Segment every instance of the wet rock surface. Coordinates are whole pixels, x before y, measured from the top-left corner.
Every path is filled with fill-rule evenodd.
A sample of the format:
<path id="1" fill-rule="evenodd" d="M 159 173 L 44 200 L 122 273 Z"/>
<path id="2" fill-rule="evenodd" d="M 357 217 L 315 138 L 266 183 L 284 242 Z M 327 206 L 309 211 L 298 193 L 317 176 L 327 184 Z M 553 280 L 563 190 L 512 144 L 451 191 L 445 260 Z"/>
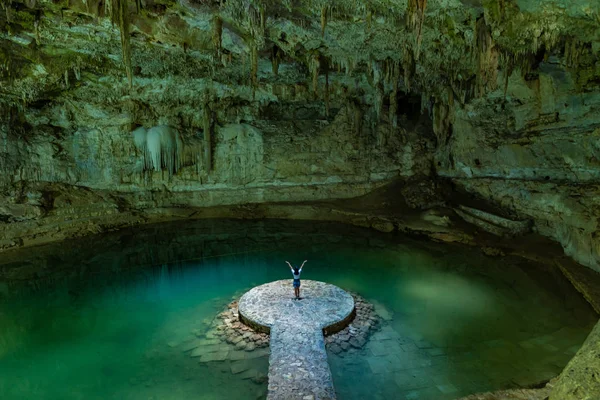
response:
<path id="1" fill-rule="evenodd" d="M 346 327 L 338 332 L 332 334 L 325 337 L 325 342 L 327 349 L 335 354 L 340 354 L 347 351 L 354 351 L 364 347 L 372 333 L 376 330 L 380 328 L 383 317 L 376 311 L 376 307 L 358 294 L 350 292 L 354 298 L 355 304 L 355 316 L 352 322 Z"/>

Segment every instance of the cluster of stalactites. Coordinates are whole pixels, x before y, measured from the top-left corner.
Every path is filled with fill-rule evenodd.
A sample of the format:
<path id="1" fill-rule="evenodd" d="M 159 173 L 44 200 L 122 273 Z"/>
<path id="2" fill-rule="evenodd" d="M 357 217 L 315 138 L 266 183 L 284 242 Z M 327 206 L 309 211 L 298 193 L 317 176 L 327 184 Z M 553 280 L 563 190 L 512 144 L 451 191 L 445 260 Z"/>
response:
<path id="1" fill-rule="evenodd" d="M 264 46 L 265 42 L 268 9 L 274 6 L 267 0 L 241 0 L 234 2 L 225 2 L 221 4 L 219 12 L 235 21 L 248 32 L 250 53 L 250 83 L 254 92 L 258 86 L 258 66 L 259 54 Z M 360 0 L 352 2 L 323 0 L 315 0 L 308 3 L 309 9 L 320 16 L 321 36 L 325 36 L 327 25 L 339 12 L 341 16 L 348 14 L 350 9 L 364 15 L 365 21 L 365 29 L 369 30 L 373 21 L 374 11 L 369 2 Z M 405 86 L 410 90 L 410 82 L 414 69 L 415 61 L 418 57 L 421 40 L 427 0 L 410 0 L 406 13 L 409 25 L 414 30 L 416 37 L 416 50 L 408 49 L 410 55 L 405 54 L 407 68 L 401 68 L 404 73 Z M 344 69 L 349 76 L 356 67 L 359 61 L 346 56 L 339 60 L 325 58 L 316 51 L 309 54 L 306 61 L 312 80 L 312 92 L 318 98 L 318 80 L 320 74 L 325 74 L 326 90 L 328 90 L 328 73 L 330 68 Z M 273 74 L 278 75 L 280 63 L 284 56 L 283 50 L 274 43 L 271 58 Z M 213 23 L 213 36 L 214 46 L 218 55 L 220 47 L 220 33 L 222 29 L 222 24 L 220 17 L 216 17 Z M 383 90 L 378 90 L 377 101 L 382 104 L 384 94 Z M 327 68 L 323 68 L 323 63 L 327 64 Z M 328 102 L 328 93 L 324 97 Z"/>
<path id="2" fill-rule="evenodd" d="M 158 171 L 167 170 L 170 175 L 174 175 L 184 164 L 184 157 L 190 153 L 185 151 L 183 142 L 178 131 L 174 128 L 167 126 L 157 126 L 149 129 L 140 127 L 133 131 L 134 142 L 137 148 L 143 153 L 144 163 L 144 170 L 151 170 Z"/>
<path id="3" fill-rule="evenodd" d="M 241 1 L 226 2 L 221 5 L 221 12 L 240 24 L 240 26 L 247 30 L 249 38 L 250 56 L 250 82 L 254 92 L 258 86 L 258 66 L 259 52 L 265 45 L 265 35 L 267 20 L 267 3 L 259 0 L 239 0 Z M 216 31 L 222 30 L 222 24 L 214 26 Z M 220 33 L 219 35 L 219 43 L 220 41 Z"/>
<path id="4" fill-rule="evenodd" d="M 414 69 L 415 65 L 412 53 L 409 49 L 401 60 L 389 58 L 382 60 L 372 60 L 365 62 L 366 66 L 367 80 L 374 89 L 373 108 L 377 122 L 379 121 L 384 107 L 384 99 L 389 95 L 389 107 L 388 118 L 390 123 L 393 128 L 397 128 L 398 118 L 398 97 L 401 86 L 401 79 L 403 79 L 403 89 L 408 92 L 411 90 L 410 82 L 414 74 Z M 322 65 L 326 60 L 331 64 L 331 68 L 339 73 L 345 72 L 348 76 L 361 64 L 350 56 L 338 59 L 325 59 L 321 60 Z M 313 65 L 311 72 L 318 70 Z M 316 81 L 315 76 L 313 74 L 313 85 Z"/>
<path id="5" fill-rule="evenodd" d="M 232 1 L 224 2 L 221 6 L 221 11 L 224 15 L 228 15 L 233 20 L 246 30 L 251 38 L 256 41 L 260 48 L 264 43 L 264 39 L 267 20 L 267 2 L 258 0 L 240 0 L 238 1 Z"/>

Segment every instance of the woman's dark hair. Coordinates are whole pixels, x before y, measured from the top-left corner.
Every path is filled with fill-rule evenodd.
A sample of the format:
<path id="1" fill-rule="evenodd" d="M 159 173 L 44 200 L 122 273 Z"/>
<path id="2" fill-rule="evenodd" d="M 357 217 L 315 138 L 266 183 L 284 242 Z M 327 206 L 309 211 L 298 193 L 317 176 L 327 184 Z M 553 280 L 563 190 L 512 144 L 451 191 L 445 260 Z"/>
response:
<path id="1" fill-rule="evenodd" d="M 293 267 L 294 274 L 297 275 L 299 272 L 299 268 L 297 267 Z"/>

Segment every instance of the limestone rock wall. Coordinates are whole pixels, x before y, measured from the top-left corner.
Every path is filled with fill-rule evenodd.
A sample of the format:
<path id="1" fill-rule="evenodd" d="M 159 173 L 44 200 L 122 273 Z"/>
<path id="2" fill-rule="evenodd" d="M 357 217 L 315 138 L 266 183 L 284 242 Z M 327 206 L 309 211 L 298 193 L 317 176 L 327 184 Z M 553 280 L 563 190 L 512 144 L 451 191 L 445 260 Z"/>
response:
<path id="1" fill-rule="evenodd" d="M 568 254 L 589 267 L 600 269 L 597 230 L 598 139 L 600 124 L 600 0 L 407 1 L 305 0 L 182 1 L 126 0 L 52 2 L 45 0 L 2 0 L 0 16 L 0 248 L 18 246 L 20 237 L 54 236 L 73 220 L 82 225 L 89 218 L 140 219 L 139 213 L 171 208 L 342 198 L 361 195 L 396 177 L 423 181 L 423 187 L 443 187 L 425 180 L 445 178 L 465 192 L 518 221 L 533 221 L 533 230 L 560 242 Z M 147 138 L 146 147 L 136 144 L 135 129 L 167 128 L 174 136 Z M 460 205 L 461 199 L 448 192 L 450 206 Z M 417 197 L 411 206 L 423 208 Z"/>
<path id="2" fill-rule="evenodd" d="M 393 177 L 429 173 L 428 151 L 433 149 L 432 137 L 427 132 L 427 122 L 403 136 L 397 134 L 391 135 L 389 126 L 374 127 L 358 126 L 353 113 L 346 108 L 337 109 L 331 119 L 310 110 L 306 116 L 298 115 L 305 104 L 287 104 L 289 116 L 274 120 L 267 110 L 258 110 L 244 119 L 243 108 L 230 119 L 224 112 L 234 112 L 233 107 L 223 110 L 222 106 L 208 117 L 211 141 L 207 146 L 202 108 L 189 113 L 199 121 L 189 121 L 182 115 L 185 111 L 175 104 L 165 114 L 152 103 L 152 117 L 105 107 L 89 102 L 94 100 L 83 95 L 77 103 L 67 100 L 59 106 L 55 104 L 24 114 L 24 120 L 1 126 L 2 157 L 0 184 L 5 188 L 20 182 L 57 182 L 97 189 L 124 191 L 151 190 L 165 187 L 170 190 L 203 190 L 220 185 L 241 186 L 317 184 L 348 182 L 386 181 Z M 182 139 L 181 149 L 176 153 L 182 167 L 172 175 L 165 164 L 166 153 L 162 155 L 164 165 L 160 168 L 144 165 L 144 149 L 136 145 L 132 127 L 141 122 L 149 128 L 161 124 L 176 132 Z M 209 167 L 203 164 L 204 152 L 208 147 L 213 159 Z"/>
<path id="3" fill-rule="evenodd" d="M 143 90 L 141 104 L 132 103 L 126 95 L 112 106 L 103 103 L 112 90 L 90 83 L 50 102 L 10 115 L 0 129 L 1 156 L 0 163 L 0 248 L 10 248 L 21 245 L 24 238 L 49 237 L 68 237 L 70 226 L 85 224 L 86 220 L 103 218 L 107 221 L 129 221 L 122 213 L 150 212 L 158 213 L 165 208 L 191 208 L 254 203 L 348 198 L 362 195 L 397 177 L 429 176 L 434 144 L 430 122 L 425 118 L 407 122 L 397 128 L 371 123 L 372 116 L 362 110 L 360 105 L 331 107 L 328 118 L 322 104 L 312 105 L 304 96 L 302 90 L 279 89 L 278 94 L 264 92 L 263 106 L 258 103 L 250 106 L 238 99 L 230 103 L 217 92 L 212 100 L 197 105 L 194 100 L 176 99 L 150 100 L 144 96 L 165 86 L 160 82 L 151 82 Z M 170 142 L 161 144 L 158 136 L 154 152 L 147 150 L 154 131 L 168 134 Z M 135 143 L 139 125 L 145 129 L 147 143 Z M 89 232 L 85 228 L 77 228 L 77 235 L 99 231 L 97 223 L 90 222 Z M 158 154 L 161 158 L 160 167 L 151 159 Z"/>
<path id="4" fill-rule="evenodd" d="M 541 63 L 535 76 L 524 78 L 516 74 L 510 75 L 505 98 L 500 91 L 484 100 L 476 101 L 464 107 L 456 108 L 452 117 L 452 132 L 445 146 L 439 148 L 436 156 L 437 174 L 450 178 L 463 189 L 523 219 L 533 219 L 536 231 L 561 243 L 566 253 L 581 263 L 600 271 L 600 243 L 597 238 L 598 220 L 600 216 L 598 180 L 600 176 L 600 93 L 577 86 L 573 73 L 557 58 Z"/>

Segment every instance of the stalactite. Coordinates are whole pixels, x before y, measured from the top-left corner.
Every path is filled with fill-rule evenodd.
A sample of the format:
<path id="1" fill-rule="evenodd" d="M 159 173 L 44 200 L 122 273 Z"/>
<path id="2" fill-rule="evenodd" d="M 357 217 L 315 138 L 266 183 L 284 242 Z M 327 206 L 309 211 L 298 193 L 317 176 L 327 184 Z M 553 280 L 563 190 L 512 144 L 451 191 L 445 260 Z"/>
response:
<path id="1" fill-rule="evenodd" d="M 392 66 L 391 78 L 392 82 L 392 89 L 389 100 L 390 104 L 389 113 L 389 122 L 393 128 L 397 128 L 398 116 L 398 106 L 397 99 L 398 93 L 399 69 L 399 64 L 394 62 Z"/>
<path id="2" fill-rule="evenodd" d="M 260 8 L 260 25 L 263 36 L 266 31 L 267 16 L 266 13 L 266 5 L 263 4 Z"/>
<path id="3" fill-rule="evenodd" d="M 212 37 L 213 45 L 215 49 L 215 54 L 217 59 L 221 58 L 220 57 L 222 44 L 222 20 L 217 14 L 213 19 L 212 23 L 213 28 Z"/>
<path id="4" fill-rule="evenodd" d="M 281 51 L 277 45 L 274 45 L 272 49 L 272 54 L 271 58 L 272 66 L 272 70 L 273 74 L 277 76 L 278 75 L 279 65 L 281 57 Z"/>
<path id="5" fill-rule="evenodd" d="M 40 21 L 40 17 L 41 13 L 36 13 L 36 17 L 34 23 L 35 42 L 38 47 L 41 43 Z"/>
<path id="6" fill-rule="evenodd" d="M 408 5 L 407 14 L 407 25 L 414 31 L 416 35 L 415 52 L 415 60 L 418 60 L 420 55 L 420 49 L 422 40 L 423 26 L 425 18 L 425 12 L 427 4 L 427 0 L 409 0 Z"/>
<path id="7" fill-rule="evenodd" d="M 383 75 L 382 77 L 381 67 L 378 61 L 372 61 L 368 64 L 370 64 L 370 73 L 372 74 L 372 78 L 374 85 L 378 85 L 382 81 Z"/>
<path id="8" fill-rule="evenodd" d="M 354 115 L 354 126 L 356 135 L 360 135 L 362 128 L 362 111 L 360 107 L 358 105 L 354 104 L 354 109 L 353 107 Z"/>
<path id="9" fill-rule="evenodd" d="M 420 16 L 417 36 L 416 47 L 416 59 L 418 60 L 420 55 L 420 51 L 422 39 L 423 27 L 424 22 L 425 18 L 425 9 L 427 4 L 427 0 L 417 0 L 419 7 Z"/>
<path id="10" fill-rule="evenodd" d="M 372 62 L 367 62 L 367 70 L 366 77 L 369 84 L 369 85 L 374 86 L 373 76 L 373 72 L 372 67 L 373 66 Z"/>
<path id="11" fill-rule="evenodd" d="M 163 151 L 161 145 L 161 138 L 162 136 L 160 131 L 152 129 L 150 129 L 147 134 L 147 145 L 149 158 L 152 165 L 155 171 L 161 171 L 163 164 L 163 157 L 162 159 Z"/>
<path id="12" fill-rule="evenodd" d="M 379 121 L 381 112 L 383 105 L 384 91 L 383 82 L 383 78 L 380 65 L 377 61 L 370 61 L 368 64 L 368 76 L 370 84 L 375 88 L 374 110 L 375 110 L 376 119 L 375 123 Z"/>
<path id="13" fill-rule="evenodd" d="M 152 168 L 149 167 L 149 162 L 147 142 L 147 130 L 142 127 L 136 129 L 132 132 L 134 139 L 134 143 L 136 147 L 141 151 L 143 155 L 144 165 L 144 170 L 148 170 Z"/>
<path id="14" fill-rule="evenodd" d="M 198 176 L 203 170 L 203 154 L 204 146 L 203 141 L 196 137 L 186 138 L 183 144 L 183 151 L 181 159 L 182 166 L 188 165 L 192 165 L 195 167 L 195 171 Z"/>
<path id="15" fill-rule="evenodd" d="M 207 172 L 212 170 L 212 114 L 211 110 L 207 101 L 203 105 L 203 120 L 204 148 L 204 168 Z"/>
<path id="16" fill-rule="evenodd" d="M 111 16 L 111 20 L 112 18 L 112 10 L 113 6 L 111 0 L 105 0 L 104 3 L 104 15 L 109 16 Z M 114 20 L 113 23 L 114 25 Z"/>
<path id="17" fill-rule="evenodd" d="M 265 27 L 266 23 L 266 18 L 264 8 L 257 10 L 251 3 L 248 8 L 247 15 L 247 23 L 250 29 L 250 35 L 256 45 L 260 48 L 264 42 Z"/>
<path id="18" fill-rule="evenodd" d="M 513 69 L 513 65 L 512 60 L 511 60 L 506 63 L 506 64 L 504 68 L 504 75 L 505 73 L 504 80 L 503 97 L 503 101 L 506 102 L 507 90 L 508 88 L 509 78 L 512 73 Z"/>
<path id="19" fill-rule="evenodd" d="M 9 24 L 12 22 L 11 17 L 11 5 L 12 1 L 10 0 L 2 0 L 1 2 L 0 0 L 0 4 L 5 11 L 7 26 L 9 33 L 11 32 L 11 28 Z"/>
<path id="20" fill-rule="evenodd" d="M 65 70 L 64 73 L 64 77 L 65 85 L 66 89 L 69 89 L 70 85 L 69 84 L 69 77 L 68 70 Z"/>
<path id="21" fill-rule="evenodd" d="M 391 82 L 391 76 L 393 67 L 390 59 L 388 58 L 383 61 L 383 75 L 384 83 L 386 83 L 387 84 Z"/>
<path id="22" fill-rule="evenodd" d="M 485 94 L 487 90 L 496 90 L 496 84 L 499 56 L 491 36 L 491 30 L 487 25 L 483 17 L 476 22 L 476 53 L 478 70 L 476 76 L 477 81 L 476 90 L 476 95 L 481 96 Z"/>
<path id="23" fill-rule="evenodd" d="M 376 87 L 375 94 L 375 104 L 374 104 L 376 120 L 376 121 L 373 122 L 379 122 L 381 117 L 381 113 L 383 108 L 384 92 L 383 84 L 379 83 Z"/>
<path id="24" fill-rule="evenodd" d="M 410 48 L 404 48 L 403 53 L 403 57 L 404 83 L 407 91 L 411 91 L 411 82 L 415 69 L 415 60 L 412 52 Z"/>
<path id="25" fill-rule="evenodd" d="M 118 25 L 120 30 L 122 54 L 130 89 L 133 85 L 133 75 L 131 63 L 130 31 L 130 25 L 128 5 L 127 0 L 111 0 L 111 19 L 113 23 Z"/>
<path id="26" fill-rule="evenodd" d="M 321 9 L 321 32 L 323 38 L 324 36 L 326 27 L 328 20 L 328 8 L 327 6 L 323 6 Z"/>
<path id="27" fill-rule="evenodd" d="M 253 42 L 252 46 L 251 47 L 251 85 L 253 89 L 253 97 L 255 92 L 255 91 L 258 86 L 258 51 L 256 43 Z"/>
<path id="28" fill-rule="evenodd" d="M 347 92 L 347 88 L 344 88 L 345 98 L 345 103 L 347 119 L 348 123 L 353 130 L 356 135 L 359 136 L 361 132 L 362 128 L 362 111 L 359 104 L 357 103 L 357 99 Z"/>
<path id="29" fill-rule="evenodd" d="M 81 66 L 83 62 L 80 56 L 78 56 L 75 64 L 73 67 L 75 77 L 78 82 L 81 78 Z"/>
<path id="30" fill-rule="evenodd" d="M 326 117 L 329 118 L 330 114 L 330 103 L 329 82 L 329 62 L 325 61 L 324 63 L 325 83 L 324 99 L 325 105 L 325 109 Z"/>
<path id="31" fill-rule="evenodd" d="M 371 10 L 370 9 L 367 11 L 366 20 L 366 28 L 368 32 L 371 28 L 372 22 L 372 18 L 373 14 Z"/>
<path id="32" fill-rule="evenodd" d="M 312 87 L 313 93 L 316 99 L 318 96 L 318 80 L 320 65 L 320 57 L 318 53 L 314 53 L 309 56 L 309 70 L 311 74 L 312 78 Z"/>
<path id="33" fill-rule="evenodd" d="M 421 102 L 420 107 L 420 113 L 422 114 L 427 110 L 430 115 L 432 110 L 430 106 L 431 97 L 430 96 L 427 92 L 422 92 L 420 98 Z"/>
<path id="34" fill-rule="evenodd" d="M 433 106 L 432 115 L 433 113 L 433 129 L 436 136 L 439 144 L 445 144 L 449 136 L 450 122 L 450 116 L 449 107 L 441 102 L 436 101 Z"/>

